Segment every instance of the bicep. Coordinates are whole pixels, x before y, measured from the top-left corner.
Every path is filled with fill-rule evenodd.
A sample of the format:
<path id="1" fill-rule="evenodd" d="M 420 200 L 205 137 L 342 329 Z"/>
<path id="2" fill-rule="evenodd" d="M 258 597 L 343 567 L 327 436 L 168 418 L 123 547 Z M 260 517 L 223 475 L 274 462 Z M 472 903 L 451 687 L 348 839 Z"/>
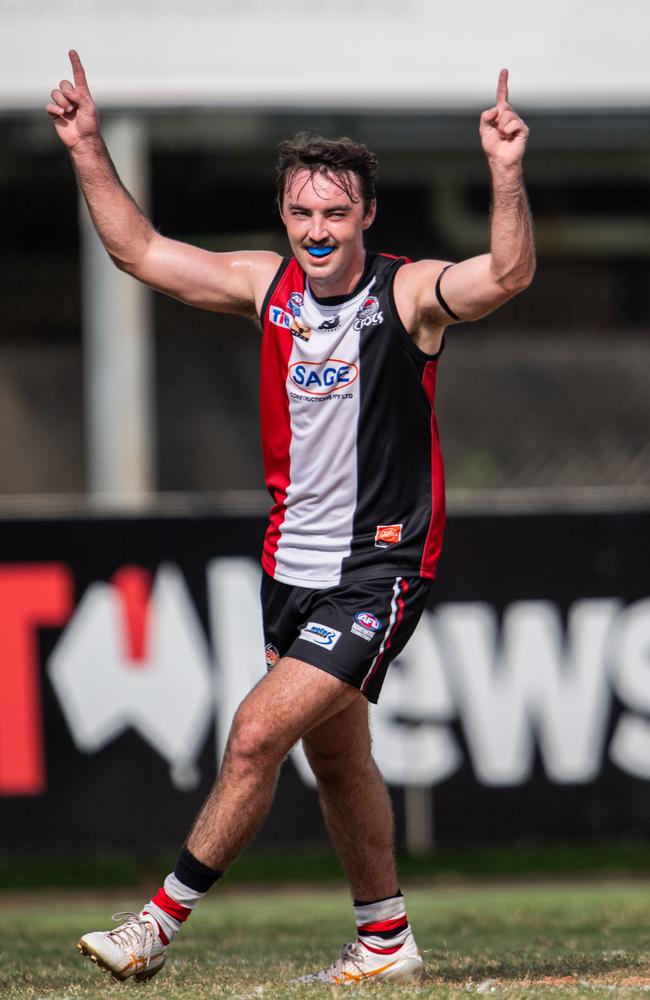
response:
<path id="1" fill-rule="evenodd" d="M 133 272 L 138 279 L 156 289 L 193 306 L 212 311 L 253 315 L 278 265 L 279 257 L 273 253 L 246 251 L 216 253 L 156 235 L 151 241 L 146 253 Z"/>
<path id="2" fill-rule="evenodd" d="M 492 260 L 489 254 L 477 256 L 439 270 L 433 295 L 437 308 L 441 309 L 446 317 L 445 323 L 477 320 L 488 314 L 512 297 L 512 292 L 508 291 L 496 280 L 492 267 Z"/>

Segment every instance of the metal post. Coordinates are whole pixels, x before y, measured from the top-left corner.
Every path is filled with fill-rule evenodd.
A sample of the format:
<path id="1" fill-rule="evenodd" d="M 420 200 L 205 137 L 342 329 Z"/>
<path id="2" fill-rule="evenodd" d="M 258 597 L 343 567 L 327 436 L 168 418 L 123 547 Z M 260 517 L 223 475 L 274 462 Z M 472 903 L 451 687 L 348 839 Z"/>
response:
<path id="1" fill-rule="evenodd" d="M 405 797 L 405 832 L 406 848 L 409 855 L 414 856 L 429 856 L 434 852 L 435 846 L 433 807 L 433 790 L 427 786 L 407 786 L 404 793 Z"/>
<path id="2" fill-rule="evenodd" d="M 114 266 L 96 235 L 85 204 L 81 198 L 82 309 L 84 342 L 87 486 L 91 499 L 102 505 L 134 509 L 145 507 L 154 485 L 153 380 L 153 360 L 151 299 L 149 290 Z M 145 122 L 134 117 L 113 117 L 103 124 L 103 135 L 122 181 L 146 213 L 148 199 L 147 140 Z"/>

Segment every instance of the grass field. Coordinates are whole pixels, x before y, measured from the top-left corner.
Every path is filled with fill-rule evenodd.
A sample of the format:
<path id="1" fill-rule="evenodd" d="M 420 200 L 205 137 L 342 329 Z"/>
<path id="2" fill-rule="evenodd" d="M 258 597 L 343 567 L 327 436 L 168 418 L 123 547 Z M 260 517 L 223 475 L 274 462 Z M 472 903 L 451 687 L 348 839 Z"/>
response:
<path id="1" fill-rule="evenodd" d="M 174 945 L 166 968 L 148 984 L 117 984 L 78 954 L 74 943 L 84 930 L 109 928 L 111 912 L 139 908 L 142 899 L 109 893 L 100 901 L 76 894 L 0 895 L 0 1000 L 98 1000 L 143 990 L 147 1000 L 200 1000 L 219 997 L 247 1000 L 308 1000 L 341 995 L 341 990 L 323 986 L 291 987 L 290 978 L 329 964 L 345 941 L 354 937 L 348 898 L 342 888 L 214 892 Z M 420 985 L 402 986 L 367 984 L 354 988 L 360 996 L 446 998 L 469 993 L 505 998 L 557 998 L 607 996 L 650 997 L 650 883 L 605 882 L 601 883 L 412 888 L 407 894 L 408 912 L 426 961 L 426 974 Z"/>

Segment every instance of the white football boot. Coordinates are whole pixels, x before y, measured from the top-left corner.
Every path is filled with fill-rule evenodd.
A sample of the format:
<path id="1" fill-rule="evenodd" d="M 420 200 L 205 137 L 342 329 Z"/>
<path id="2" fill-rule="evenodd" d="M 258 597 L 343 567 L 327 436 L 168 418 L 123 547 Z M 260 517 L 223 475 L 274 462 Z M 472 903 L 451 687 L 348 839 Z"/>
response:
<path id="1" fill-rule="evenodd" d="M 340 957 L 329 967 L 322 971 L 301 977 L 297 982 L 319 982 L 335 985 L 353 984 L 368 980 L 382 980 L 394 982 L 416 981 L 422 976 L 423 962 L 411 931 L 401 947 L 391 954 L 375 954 L 358 941 L 346 944 L 342 949 Z"/>
<path id="2" fill-rule="evenodd" d="M 106 932 L 91 932 L 82 936 L 77 945 L 82 954 L 88 957 L 102 969 L 111 973 L 114 978 L 121 981 L 134 977 L 136 981 L 148 980 L 162 968 L 166 960 L 167 948 L 160 939 L 157 925 L 153 917 L 145 916 L 131 912 L 113 914 L 113 920 L 123 920 L 118 927 Z"/>

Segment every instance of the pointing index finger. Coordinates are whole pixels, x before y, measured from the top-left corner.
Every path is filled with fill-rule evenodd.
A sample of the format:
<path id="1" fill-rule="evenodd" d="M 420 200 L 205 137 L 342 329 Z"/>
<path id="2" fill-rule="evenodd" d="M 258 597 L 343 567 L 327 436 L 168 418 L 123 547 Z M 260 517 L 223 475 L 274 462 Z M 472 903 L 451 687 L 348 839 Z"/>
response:
<path id="1" fill-rule="evenodd" d="M 84 69 L 79 56 L 76 50 L 69 50 L 69 57 L 73 71 L 75 87 L 83 87 L 87 89 L 87 83 Z"/>
<path id="2" fill-rule="evenodd" d="M 507 68 L 505 68 L 500 71 L 497 88 L 496 97 L 496 105 L 502 105 L 508 103 L 508 78 L 509 72 Z"/>

